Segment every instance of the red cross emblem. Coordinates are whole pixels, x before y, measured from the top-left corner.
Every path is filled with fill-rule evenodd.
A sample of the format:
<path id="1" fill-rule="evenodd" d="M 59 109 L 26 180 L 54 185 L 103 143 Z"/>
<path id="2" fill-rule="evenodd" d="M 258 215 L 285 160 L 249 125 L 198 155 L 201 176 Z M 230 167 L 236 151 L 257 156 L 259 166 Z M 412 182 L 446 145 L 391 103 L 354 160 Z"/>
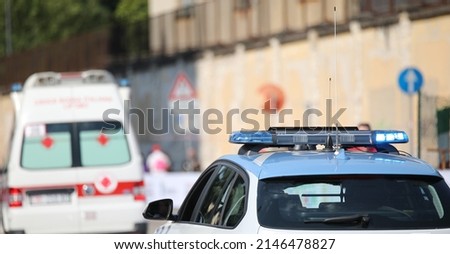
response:
<path id="1" fill-rule="evenodd" d="M 104 146 L 108 143 L 109 139 L 106 135 L 102 134 L 101 133 L 97 139 L 98 142 L 103 146 Z"/>
<path id="2" fill-rule="evenodd" d="M 41 143 L 45 148 L 50 149 L 52 146 L 54 142 L 52 138 L 48 136 L 46 137 L 45 138 L 41 140 Z"/>
<path id="3" fill-rule="evenodd" d="M 111 182 L 109 178 L 108 177 L 104 177 L 101 181 L 100 183 L 101 183 L 103 187 L 108 188 L 111 184 Z"/>

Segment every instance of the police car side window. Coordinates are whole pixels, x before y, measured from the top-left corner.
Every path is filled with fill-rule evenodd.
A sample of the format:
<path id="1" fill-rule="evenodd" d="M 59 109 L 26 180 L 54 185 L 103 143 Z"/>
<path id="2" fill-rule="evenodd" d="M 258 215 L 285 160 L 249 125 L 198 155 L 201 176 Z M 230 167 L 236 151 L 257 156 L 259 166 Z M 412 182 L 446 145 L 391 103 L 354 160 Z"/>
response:
<path id="1" fill-rule="evenodd" d="M 192 217 L 194 213 L 195 208 L 202 195 L 203 191 L 207 186 L 210 179 L 213 175 L 215 171 L 216 166 L 212 166 L 206 170 L 199 178 L 193 186 L 189 192 L 180 209 L 178 213 L 179 219 L 181 221 L 187 222 L 192 221 Z"/>
<path id="2" fill-rule="evenodd" d="M 224 214 L 222 218 L 221 225 L 229 227 L 233 227 L 237 225 L 244 215 L 245 210 L 246 194 L 246 187 L 244 179 L 239 175 L 237 175 L 232 188 L 231 192 L 229 196 L 224 210 Z"/>
<path id="3" fill-rule="evenodd" d="M 231 169 L 225 166 L 220 166 L 211 183 L 208 188 L 203 191 L 204 195 L 200 202 L 197 206 L 198 209 L 193 221 L 203 224 L 219 225 L 224 205 L 226 200 L 225 199 L 229 192 L 231 187 L 230 184 L 234 177 L 235 172 Z"/>
<path id="4" fill-rule="evenodd" d="M 196 211 L 191 220 L 196 223 L 234 228 L 238 224 L 244 215 L 245 211 L 246 198 L 246 183 L 243 176 L 237 172 L 237 170 L 230 166 L 226 165 L 218 165 L 215 173 L 210 180 L 208 185 L 203 190 L 203 196 L 199 200 L 196 206 Z"/>

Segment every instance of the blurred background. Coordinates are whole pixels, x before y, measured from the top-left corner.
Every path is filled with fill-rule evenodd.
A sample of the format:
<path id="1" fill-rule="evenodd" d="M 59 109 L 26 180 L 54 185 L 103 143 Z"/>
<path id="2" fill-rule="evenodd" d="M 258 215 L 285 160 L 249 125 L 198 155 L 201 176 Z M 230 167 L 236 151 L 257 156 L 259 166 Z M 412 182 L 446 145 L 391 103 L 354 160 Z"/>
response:
<path id="1" fill-rule="evenodd" d="M 362 122 L 370 123 L 373 129 L 402 129 L 409 134 L 411 142 L 400 149 L 422 158 L 438 168 L 449 168 L 450 118 L 450 0 L 180 0 L 45 0 L 0 0 L 0 87 L 2 94 L 0 101 L 0 165 L 6 161 L 13 124 L 13 108 L 8 95 L 10 87 L 15 82 L 23 83 L 28 76 L 39 71 L 76 71 L 88 69 L 108 69 L 119 79 L 127 77 L 131 86 L 131 107 L 145 112 L 130 111 L 130 119 L 137 133 L 142 153 L 146 156 L 155 143 L 170 156 L 172 172 L 194 170 L 185 164 L 192 153 L 198 157 L 202 170 L 220 155 L 237 152 L 238 147 L 228 144 L 228 135 L 232 130 L 265 128 L 269 125 L 324 125 L 336 120 L 341 124 L 355 126 Z M 197 121 L 182 115 L 175 119 L 169 119 L 163 110 L 173 108 L 176 101 L 186 106 L 190 101 L 200 112 Z M 199 132 L 180 134 L 174 131 L 173 125 L 187 126 L 189 122 L 194 123 Z M 257 109 L 258 113 L 246 115 L 242 113 L 247 109 Z M 327 108 L 326 99 L 332 99 Z M 306 114 L 316 108 L 315 114 Z"/>

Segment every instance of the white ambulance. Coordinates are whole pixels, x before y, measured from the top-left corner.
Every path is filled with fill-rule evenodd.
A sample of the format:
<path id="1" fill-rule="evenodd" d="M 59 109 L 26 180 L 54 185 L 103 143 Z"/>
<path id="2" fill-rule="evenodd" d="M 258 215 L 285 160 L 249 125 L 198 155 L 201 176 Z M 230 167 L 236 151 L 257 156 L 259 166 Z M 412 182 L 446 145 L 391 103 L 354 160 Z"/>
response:
<path id="1" fill-rule="evenodd" d="M 11 93 L 16 111 L 16 120 L 9 159 L 2 188 L 2 220 L 5 233 L 97 233 L 130 232 L 145 233 L 147 225 L 142 216 L 145 203 L 142 157 L 132 130 L 125 120 L 124 101 L 129 93 L 129 87 L 121 87 L 109 72 L 102 70 L 90 70 L 82 72 L 68 73 L 42 72 L 34 74 L 26 80 L 23 91 Z"/>

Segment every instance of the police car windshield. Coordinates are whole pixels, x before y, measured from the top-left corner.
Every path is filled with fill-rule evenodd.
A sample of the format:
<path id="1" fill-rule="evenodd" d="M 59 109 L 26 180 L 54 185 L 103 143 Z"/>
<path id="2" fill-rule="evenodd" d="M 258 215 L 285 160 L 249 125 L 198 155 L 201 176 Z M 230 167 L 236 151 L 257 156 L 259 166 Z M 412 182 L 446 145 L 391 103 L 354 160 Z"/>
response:
<path id="1" fill-rule="evenodd" d="M 290 178 L 274 178 L 261 180 L 258 187 L 258 219 L 261 225 L 269 228 L 300 230 L 311 229 L 348 230 L 381 229 L 379 230 L 450 228 L 450 193 L 446 184 L 441 178 L 421 176 L 373 175 L 346 176 L 322 176 Z"/>

